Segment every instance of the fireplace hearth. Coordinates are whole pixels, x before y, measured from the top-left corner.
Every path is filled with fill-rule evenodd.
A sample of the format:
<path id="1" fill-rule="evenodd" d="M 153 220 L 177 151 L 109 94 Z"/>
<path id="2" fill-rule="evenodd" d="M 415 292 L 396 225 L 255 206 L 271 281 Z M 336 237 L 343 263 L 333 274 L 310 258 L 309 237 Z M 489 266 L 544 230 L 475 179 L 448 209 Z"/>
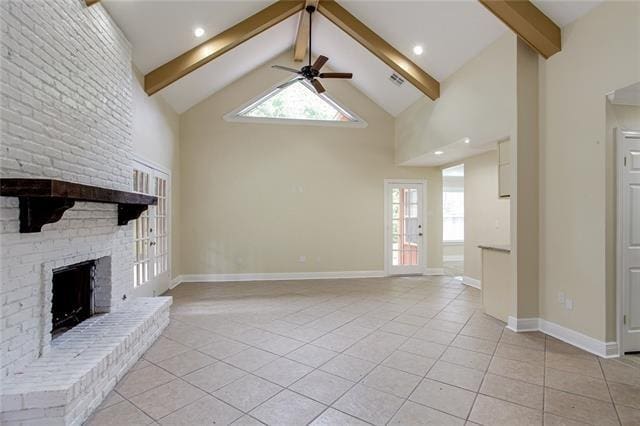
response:
<path id="1" fill-rule="evenodd" d="M 53 271 L 52 293 L 52 322 L 51 337 L 53 339 L 94 315 L 94 296 L 96 261 L 91 260 L 72 265 L 66 266 Z"/>

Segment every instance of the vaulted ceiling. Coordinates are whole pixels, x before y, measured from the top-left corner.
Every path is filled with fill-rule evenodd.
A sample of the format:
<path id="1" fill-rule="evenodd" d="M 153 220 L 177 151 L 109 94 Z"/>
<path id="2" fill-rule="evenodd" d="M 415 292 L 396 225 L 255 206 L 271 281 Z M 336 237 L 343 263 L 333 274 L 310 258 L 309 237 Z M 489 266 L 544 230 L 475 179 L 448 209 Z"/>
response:
<path id="1" fill-rule="evenodd" d="M 394 47 L 439 81 L 444 80 L 509 29 L 478 1 L 357 1 L 339 0 L 341 5 Z M 271 4 L 274 0 L 221 1 L 163 0 L 103 0 L 102 3 L 132 43 L 134 63 L 141 72 L 146 74 L 212 36 L 221 32 Z M 293 46 L 300 17 L 297 13 L 159 91 L 159 95 L 164 97 L 177 112 L 183 112 L 265 62 Z M 315 13 L 313 27 L 314 53 L 330 57 L 329 64 L 333 70 L 354 72 L 352 83 L 375 102 L 392 115 L 396 116 L 424 94 L 407 82 L 398 88 L 389 78 L 394 71 L 322 15 Z M 563 26 L 590 10 L 598 1 L 534 0 L 534 4 L 557 24 Z M 424 54 L 418 57 L 412 53 L 413 45 L 424 45 Z M 193 31 L 197 26 L 205 29 L 205 37 L 194 38 Z"/>

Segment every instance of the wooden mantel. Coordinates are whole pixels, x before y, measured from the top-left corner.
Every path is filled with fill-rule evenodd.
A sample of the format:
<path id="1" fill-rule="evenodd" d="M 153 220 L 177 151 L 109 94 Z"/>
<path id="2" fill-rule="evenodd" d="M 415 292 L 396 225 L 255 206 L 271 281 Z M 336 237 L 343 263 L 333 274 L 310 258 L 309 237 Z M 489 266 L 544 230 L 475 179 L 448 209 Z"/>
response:
<path id="1" fill-rule="evenodd" d="M 131 220 L 138 218 L 149 206 L 157 204 L 157 197 L 138 193 L 115 190 L 92 186 L 50 179 L 10 178 L 0 178 L 0 196 L 19 197 L 19 207 L 20 233 L 27 233 L 40 232 L 43 225 L 56 222 L 62 217 L 63 213 L 74 205 L 76 201 L 86 202 L 109 203 L 118 204 L 118 225 L 125 225 Z"/>

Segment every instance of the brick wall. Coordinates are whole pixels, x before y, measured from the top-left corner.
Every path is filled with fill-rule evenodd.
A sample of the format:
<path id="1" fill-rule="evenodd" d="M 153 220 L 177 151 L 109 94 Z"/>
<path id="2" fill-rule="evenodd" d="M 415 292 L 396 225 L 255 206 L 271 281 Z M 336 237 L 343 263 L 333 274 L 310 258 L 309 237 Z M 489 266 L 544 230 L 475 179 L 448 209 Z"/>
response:
<path id="1" fill-rule="evenodd" d="M 46 177 L 129 191 L 131 184 L 132 122 L 132 78 L 130 45 L 101 6 L 86 7 L 83 0 L 0 0 L 0 176 L 5 177 Z M 46 286 L 43 278 L 50 276 L 44 269 L 72 264 L 91 255 L 111 257 L 112 307 L 122 303 L 122 296 L 131 292 L 133 251 L 131 225 L 118 228 L 116 206 L 91 203 L 79 203 L 65 213 L 61 221 L 43 227 L 43 233 L 18 234 L 18 203 L 16 198 L 0 197 L 0 377 L 19 370 L 42 352 L 43 333 L 48 333 L 43 314 Z"/>

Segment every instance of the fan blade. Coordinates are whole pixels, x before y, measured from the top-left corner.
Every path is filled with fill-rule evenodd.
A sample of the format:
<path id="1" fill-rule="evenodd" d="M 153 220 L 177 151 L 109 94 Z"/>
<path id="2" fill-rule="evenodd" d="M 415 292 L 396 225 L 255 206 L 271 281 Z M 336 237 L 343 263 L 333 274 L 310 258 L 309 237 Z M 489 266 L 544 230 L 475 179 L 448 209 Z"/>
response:
<path id="1" fill-rule="evenodd" d="M 282 84 L 277 87 L 278 89 L 282 89 L 287 87 L 299 81 L 305 79 L 301 77 L 299 78 L 295 78 L 286 82 Z"/>
<path id="2" fill-rule="evenodd" d="M 295 69 L 283 66 L 277 65 L 272 65 L 272 69 L 273 68 L 290 72 L 298 74 L 300 74 L 300 71 Z"/>
<path id="3" fill-rule="evenodd" d="M 312 66 L 312 68 L 318 71 L 320 70 L 329 59 L 329 58 L 326 57 L 322 55 L 318 57 Z"/>
<path id="4" fill-rule="evenodd" d="M 347 79 L 351 79 L 354 75 L 351 73 L 320 73 L 318 78 L 332 78 Z"/>
<path id="5" fill-rule="evenodd" d="M 311 81 L 311 83 L 316 90 L 318 94 L 320 94 L 326 91 L 325 89 L 320 82 L 316 79 L 315 79 Z"/>

